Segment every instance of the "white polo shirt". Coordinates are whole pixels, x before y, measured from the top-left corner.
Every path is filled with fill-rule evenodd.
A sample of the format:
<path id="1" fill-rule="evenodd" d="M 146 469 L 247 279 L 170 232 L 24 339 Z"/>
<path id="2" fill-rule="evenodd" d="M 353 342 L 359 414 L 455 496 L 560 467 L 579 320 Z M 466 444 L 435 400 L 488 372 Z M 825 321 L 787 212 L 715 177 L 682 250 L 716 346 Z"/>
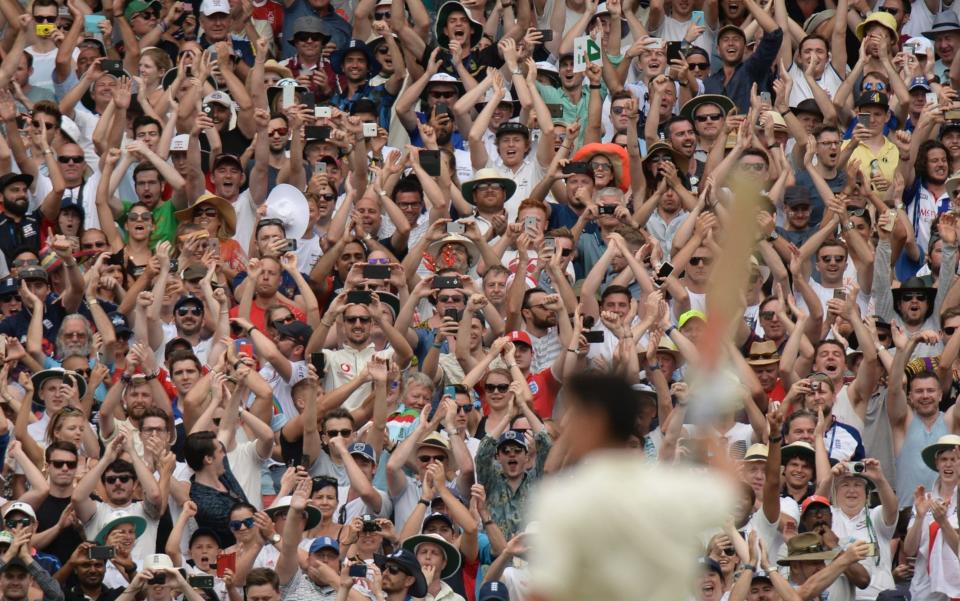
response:
<path id="1" fill-rule="evenodd" d="M 370 359 L 375 356 L 386 359 L 392 358 L 395 352 L 392 348 L 376 351 L 374 344 L 370 344 L 362 349 L 357 349 L 348 346 L 337 349 L 322 349 L 325 356 L 325 391 L 330 391 L 346 384 L 356 378 Z M 370 394 L 372 384 L 368 382 L 363 384 L 348 397 L 341 407 L 350 410 L 359 407 L 364 399 Z"/>

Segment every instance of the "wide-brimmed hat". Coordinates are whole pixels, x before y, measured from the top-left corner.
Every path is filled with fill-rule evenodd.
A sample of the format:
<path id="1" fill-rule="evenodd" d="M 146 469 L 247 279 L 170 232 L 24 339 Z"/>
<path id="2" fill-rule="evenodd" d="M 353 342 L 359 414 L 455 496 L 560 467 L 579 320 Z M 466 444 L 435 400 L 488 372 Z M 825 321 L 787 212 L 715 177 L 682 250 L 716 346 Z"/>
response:
<path id="1" fill-rule="evenodd" d="M 769 450 L 767 445 L 762 443 L 755 443 L 748 448 L 742 460 L 745 462 L 766 462 L 768 457 Z"/>
<path id="2" fill-rule="evenodd" d="M 787 542 L 787 547 L 788 553 L 785 558 L 778 560 L 778 565 L 785 566 L 794 561 L 826 561 L 831 560 L 839 555 L 841 549 L 824 549 L 821 538 L 817 533 L 811 532 L 801 534 L 797 534 Z"/>
<path id="3" fill-rule="evenodd" d="M 812 34 L 818 27 L 828 20 L 836 15 L 836 9 L 827 9 L 811 14 L 803 24 L 803 30 L 808 35 Z"/>
<path id="4" fill-rule="evenodd" d="M 135 529 L 135 537 L 139 537 L 145 532 L 147 524 L 143 517 L 135 515 L 123 510 L 117 510 L 112 513 L 110 518 L 99 531 L 95 538 L 95 542 L 101 545 L 105 544 L 106 538 L 111 531 L 118 526 L 125 524 L 132 524 Z"/>
<path id="5" fill-rule="evenodd" d="M 951 9 L 946 9 L 936 15 L 930 30 L 922 32 L 923 36 L 929 39 L 933 39 L 936 35 L 948 32 L 960 30 L 960 22 L 956 13 Z M 890 20 L 895 24 L 893 16 L 886 13 L 873 13 L 867 20 L 877 14 L 881 14 L 889 16 Z M 858 36 L 862 38 L 860 34 L 860 29 L 858 26 Z"/>
<path id="6" fill-rule="evenodd" d="M 186 208 L 180 210 L 175 212 L 176 219 L 180 222 L 192 222 L 194 209 L 201 205 L 208 204 L 217 209 L 220 217 L 222 234 L 224 238 L 230 238 L 234 236 L 236 231 L 236 212 L 233 206 L 230 202 L 223 198 L 214 194 L 206 193 L 189 202 Z"/>
<path id="7" fill-rule="evenodd" d="M 502 175 L 495 168 L 483 168 L 474 173 L 474 178 L 463 183 L 461 189 L 464 199 L 471 204 L 473 203 L 473 196 L 476 186 L 482 183 L 495 183 L 501 185 L 505 191 L 505 199 L 511 198 L 516 190 L 516 182 Z"/>
<path id="8" fill-rule="evenodd" d="M 290 507 L 293 496 L 288 495 L 277 499 L 271 507 L 266 509 L 265 512 L 272 520 L 279 515 L 286 514 Z M 305 529 L 310 530 L 320 523 L 322 516 L 320 510 L 308 504 L 305 511 L 307 515 Z"/>
<path id="9" fill-rule="evenodd" d="M 960 446 L 960 436 L 953 434 L 949 434 L 939 437 L 937 442 L 928 446 L 923 449 L 921 454 L 924 462 L 930 469 L 936 471 L 936 456 L 941 452 L 953 449 Z"/>
<path id="10" fill-rule="evenodd" d="M 811 465 L 815 464 L 816 454 L 814 447 L 808 443 L 803 441 L 797 441 L 781 447 L 781 465 L 786 465 L 789 460 L 796 457 L 803 457 L 810 461 Z"/>
<path id="11" fill-rule="evenodd" d="M 679 349 L 673 341 L 673 340 L 666 336 L 662 336 L 657 347 L 656 352 L 662 352 L 671 354 L 673 356 L 674 360 L 678 366 L 684 362 L 684 358 Z"/>
<path id="12" fill-rule="evenodd" d="M 947 192 L 950 197 L 953 197 L 956 190 L 959 185 L 960 187 L 960 172 L 954 174 L 947 179 L 945 183 L 945 187 Z"/>
<path id="13" fill-rule="evenodd" d="M 438 45 L 442 48 L 448 48 L 449 44 L 449 38 L 442 32 L 451 13 L 457 11 L 463 12 L 467 17 L 471 25 L 470 40 L 470 44 L 471 48 L 479 44 L 483 34 L 483 26 L 472 18 L 470 11 L 461 3 L 455 0 L 452 0 L 445 3 L 439 8 L 436 21 L 434 27 L 435 38 Z"/>
<path id="14" fill-rule="evenodd" d="M 886 12 L 881 11 L 877 11 L 868 15 L 866 19 L 857 25 L 856 32 L 857 37 L 860 41 L 864 38 L 866 28 L 873 23 L 877 23 L 892 32 L 895 39 L 899 39 L 896 20 L 894 16 Z M 954 13 L 954 23 L 956 23 L 956 17 Z M 937 22 L 935 18 L 935 27 Z"/>
<path id="15" fill-rule="evenodd" d="M 512 112 L 510 119 L 515 118 L 520 115 L 521 105 L 519 99 L 514 98 L 510 90 L 511 89 L 505 89 L 505 94 L 503 99 L 497 104 L 510 104 Z M 476 104 L 476 108 L 478 112 L 482 111 L 492 97 L 494 92 L 492 87 L 486 91 L 483 101 Z"/>
<path id="16" fill-rule="evenodd" d="M 71 380 L 74 385 L 78 388 L 79 395 L 82 399 L 86 392 L 86 382 L 79 374 L 71 370 L 66 370 L 62 368 L 52 368 L 43 370 L 32 375 L 31 380 L 34 387 L 34 395 L 33 402 L 39 405 L 44 405 L 44 403 L 39 397 L 39 392 L 41 387 L 46 380 L 53 378 L 64 380 Z"/>
<path id="17" fill-rule="evenodd" d="M 804 99 L 795 106 L 790 109 L 794 114 L 799 114 L 803 113 L 815 115 L 822 119 L 823 115 L 822 111 L 819 107 L 814 99 L 810 98 L 811 99 Z"/>
<path id="18" fill-rule="evenodd" d="M 422 534 L 413 536 L 403 541 L 402 548 L 411 551 L 416 554 L 417 549 L 420 545 L 429 543 L 439 546 L 444 554 L 446 559 L 446 564 L 440 575 L 441 579 L 447 578 L 453 575 L 460 567 L 462 559 L 459 551 L 451 544 L 438 534 Z"/>
<path id="19" fill-rule="evenodd" d="M 713 105 L 718 107 L 725 117 L 728 113 L 736 107 L 731 99 L 725 95 L 713 94 L 702 94 L 686 102 L 681 108 L 679 114 L 692 122 L 696 122 L 694 116 L 697 109 L 704 105 Z"/>
<path id="20" fill-rule="evenodd" d="M 562 86 L 562 81 L 557 66 L 549 61 L 541 61 L 536 63 L 537 73 L 546 77 L 550 80 L 554 87 L 559 88 Z"/>
<path id="21" fill-rule="evenodd" d="M 756 341 L 751 344 L 746 360 L 749 365 L 756 366 L 760 366 L 774 364 L 780 362 L 780 355 L 777 348 L 777 344 L 771 340 L 765 341 Z"/>
<path id="22" fill-rule="evenodd" d="M 294 22 L 292 34 L 287 41 L 290 45 L 294 45 L 294 39 L 298 33 L 318 33 L 322 35 L 329 41 L 332 37 L 329 30 L 324 22 L 318 17 L 314 15 L 305 15 L 297 18 Z"/>
<path id="23" fill-rule="evenodd" d="M 438 257 L 443 246 L 451 243 L 463 245 L 467 251 L 468 257 L 468 267 L 472 267 L 476 265 L 480 258 L 480 253 L 475 243 L 467 237 L 457 234 L 449 234 L 444 237 L 431 243 L 427 248 L 427 252 L 434 257 Z"/>
<path id="24" fill-rule="evenodd" d="M 358 39 L 351 39 L 343 48 L 339 49 L 331 55 L 330 62 L 331 66 L 335 73 L 342 73 L 343 62 L 347 54 L 353 52 L 359 52 L 364 55 L 368 63 L 368 72 L 367 77 L 372 78 L 378 74 L 382 68 L 381 65 L 365 42 Z"/>
<path id="25" fill-rule="evenodd" d="M 903 295 L 908 292 L 919 292 L 923 294 L 927 302 L 927 309 L 925 318 L 930 317 L 934 309 L 934 302 L 936 294 L 936 289 L 932 286 L 932 282 L 929 276 L 917 277 L 915 276 L 908 279 L 899 287 L 892 290 L 893 299 L 895 304 L 895 310 L 899 311 L 899 305 L 902 300 Z"/>
<path id="26" fill-rule="evenodd" d="M 626 193 L 630 188 L 631 182 L 629 157 L 625 148 L 611 143 L 592 143 L 585 145 L 578 150 L 570 160 L 574 162 L 588 162 L 592 157 L 602 154 L 610 160 L 612 165 L 615 185 Z"/>
<path id="27" fill-rule="evenodd" d="M 281 79 L 293 78 L 292 70 L 282 65 L 274 59 L 269 59 L 264 62 L 263 68 L 264 72 L 271 72 L 279 75 Z"/>

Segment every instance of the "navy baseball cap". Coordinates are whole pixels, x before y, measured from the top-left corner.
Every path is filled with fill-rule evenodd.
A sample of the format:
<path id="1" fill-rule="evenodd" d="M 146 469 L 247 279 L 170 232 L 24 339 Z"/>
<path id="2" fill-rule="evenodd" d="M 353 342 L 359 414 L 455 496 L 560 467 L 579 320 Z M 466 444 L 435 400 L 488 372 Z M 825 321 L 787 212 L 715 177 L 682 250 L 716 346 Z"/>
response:
<path id="1" fill-rule="evenodd" d="M 20 282 L 18 278 L 11 277 L 7 277 L 0 280 L 0 295 L 10 294 L 18 291 L 20 286 Z"/>
<path id="2" fill-rule="evenodd" d="M 309 553 L 315 553 L 325 549 L 332 549 L 338 553 L 340 549 L 339 542 L 331 537 L 324 536 L 316 538 L 311 544 L 309 549 Z"/>
<path id="3" fill-rule="evenodd" d="M 358 455 L 364 457 L 372 462 L 376 463 L 373 446 L 367 443 L 356 442 L 349 446 L 349 455 Z"/>
<path id="4" fill-rule="evenodd" d="M 499 437 L 497 444 L 497 449 L 508 444 L 515 444 L 521 447 L 524 451 L 528 450 L 527 443 L 523 433 L 512 430 L 508 430 Z"/>

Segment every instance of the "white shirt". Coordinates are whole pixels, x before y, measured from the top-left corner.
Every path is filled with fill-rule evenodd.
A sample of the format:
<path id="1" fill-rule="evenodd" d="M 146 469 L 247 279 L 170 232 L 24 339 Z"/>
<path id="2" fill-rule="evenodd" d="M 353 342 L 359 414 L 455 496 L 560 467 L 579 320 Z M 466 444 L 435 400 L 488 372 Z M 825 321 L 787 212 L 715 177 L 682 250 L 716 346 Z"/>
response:
<path id="1" fill-rule="evenodd" d="M 692 19 L 682 22 L 677 20 L 670 16 L 665 15 L 659 28 L 655 31 L 650 32 L 651 35 L 662 38 L 668 41 L 682 41 L 684 38 L 692 22 Z M 714 31 L 708 26 L 704 28 L 704 32 L 694 40 L 692 44 L 707 52 L 708 54 L 713 52 L 716 44 L 716 36 Z"/>
<path id="2" fill-rule="evenodd" d="M 233 239 L 237 241 L 245 253 L 249 255 L 250 251 L 249 247 L 257 219 L 256 214 L 256 207 L 248 188 L 242 192 L 232 204 L 236 213 L 236 230 Z"/>
<path id="3" fill-rule="evenodd" d="M 80 199 L 85 215 L 83 229 L 102 229 L 96 207 L 96 194 L 100 179 L 100 171 L 96 171 L 80 186 L 64 189 L 63 198 L 70 197 Z M 35 201 L 38 206 L 53 189 L 53 185 L 48 175 L 38 174 L 33 187 L 34 191 L 30 195 L 31 206 Z"/>
<path id="4" fill-rule="evenodd" d="M 866 558 L 859 563 L 870 573 L 870 585 L 865 589 L 856 589 L 856 600 L 861 601 L 874 600 L 881 591 L 894 588 L 895 584 L 889 567 L 892 561 L 891 554 L 891 542 L 897 522 L 896 517 L 890 525 L 884 523 L 882 506 L 862 510 L 856 516 L 848 517 L 839 507 L 833 506 L 832 511 L 833 516 L 832 530 L 839 537 L 841 546 L 857 540 L 876 544 L 879 556 Z"/>
<path id="5" fill-rule="evenodd" d="M 372 343 L 360 350 L 347 346 L 333 350 L 324 348 L 325 362 L 325 373 L 324 384 L 327 392 L 339 387 L 353 380 L 362 370 L 371 357 L 375 355 L 381 358 L 391 358 L 394 354 L 394 349 L 385 349 L 381 351 L 376 351 Z M 368 382 L 363 384 L 348 397 L 342 406 L 349 410 L 357 408 L 370 393 L 372 385 Z"/>
<path id="6" fill-rule="evenodd" d="M 486 167 L 498 170 L 503 176 L 514 180 L 517 185 L 516 191 L 505 203 L 504 207 L 507 213 L 508 223 L 513 223 L 516 219 L 519 206 L 523 200 L 527 199 L 533 189 L 546 175 L 547 169 L 540 164 L 532 147 L 521 164 L 516 170 L 511 169 L 505 165 L 499 155 L 491 155 Z"/>
<path id="7" fill-rule="evenodd" d="M 304 360 L 290 361 L 291 376 L 289 380 L 284 379 L 271 364 L 267 363 L 260 369 L 259 373 L 273 390 L 273 395 L 283 414 L 290 418 L 299 414 L 292 398 L 292 386 L 306 377 L 308 372 L 307 364 Z"/>
<path id="8" fill-rule="evenodd" d="M 147 555 L 155 553 L 157 534 L 158 520 L 150 517 L 145 513 L 144 501 L 136 501 L 124 507 L 115 507 L 103 502 L 96 502 L 96 511 L 84 526 L 86 539 L 91 541 L 95 539 L 100 530 L 110 521 L 116 511 L 121 510 L 128 514 L 145 518 L 147 526 L 143 534 L 137 538 L 131 553 L 131 558 L 140 564 Z"/>

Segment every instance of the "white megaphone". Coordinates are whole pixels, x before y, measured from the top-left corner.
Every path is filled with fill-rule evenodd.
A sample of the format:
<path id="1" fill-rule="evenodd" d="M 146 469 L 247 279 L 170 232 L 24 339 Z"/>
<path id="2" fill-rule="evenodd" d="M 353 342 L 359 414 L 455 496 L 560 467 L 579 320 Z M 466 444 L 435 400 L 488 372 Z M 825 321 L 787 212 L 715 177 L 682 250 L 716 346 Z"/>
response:
<path id="1" fill-rule="evenodd" d="M 292 239 L 302 239 L 306 233 L 309 223 L 309 211 L 307 199 L 299 189 L 289 184 L 277 184 L 269 194 L 265 202 L 267 208 L 265 218 L 274 218 L 282 221 L 286 237 Z"/>

